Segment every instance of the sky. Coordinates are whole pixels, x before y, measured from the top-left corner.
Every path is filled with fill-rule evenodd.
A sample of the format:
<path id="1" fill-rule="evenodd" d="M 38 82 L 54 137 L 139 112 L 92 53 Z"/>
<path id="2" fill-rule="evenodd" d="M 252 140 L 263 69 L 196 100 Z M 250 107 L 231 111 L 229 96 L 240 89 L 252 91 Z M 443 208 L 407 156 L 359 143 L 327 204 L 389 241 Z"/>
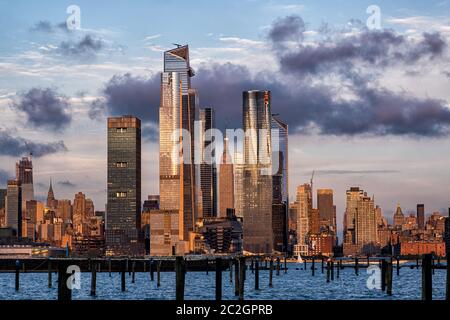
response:
<path id="1" fill-rule="evenodd" d="M 372 195 L 387 217 L 391 217 L 399 202 L 405 213 L 414 211 L 417 203 L 424 203 L 427 214 L 450 207 L 450 89 L 450 0 L 422 1 L 292 1 L 249 0 L 245 1 L 19 1 L 0 1 L 0 188 L 14 175 L 14 163 L 32 149 L 36 195 L 44 200 L 51 177 L 57 199 L 73 199 L 76 192 L 81 191 L 93 199 L 97 210 L 104 209 L 106 198 L 106 118 L 111 115 L 134 114 L 143 120 L 142 188 L 144 196 L 158 193 L 158 139 L 159 73 L 162 69 L 162 53 L 177 44 L 189 44 L 191 63 L 196 72 L 192 85 L 199 90 L 200 107 L 215 107 L 218 128 L 238 128 L 242 126 L 242 90 L 267 89 L 272 90 L 272 111 L 289 124 L 289 179 L 290 199 L 295 200 L 296 186 L 308 182 L 315 169 L 314 188 L 334 188 L 340 230 L 345 206 L 345 191 L 352 186 L 359 186 Z M 70 4 L 80 7 L 80 29 L 68 30 L 66 24 Z M 372 29 L 373 11 L 366 12 L 372 4 L 380 9 L 379 28 Z"/>

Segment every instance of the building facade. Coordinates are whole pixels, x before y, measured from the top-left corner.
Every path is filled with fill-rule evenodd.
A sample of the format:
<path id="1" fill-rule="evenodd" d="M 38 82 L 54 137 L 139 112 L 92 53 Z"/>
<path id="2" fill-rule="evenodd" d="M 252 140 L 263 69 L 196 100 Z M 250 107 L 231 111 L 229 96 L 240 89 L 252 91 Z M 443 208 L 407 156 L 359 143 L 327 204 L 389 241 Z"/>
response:
<path id="1" fill-rule="evenodd" d="M 220 164 L 219 181 L 219 217 L 226 217 L 227 209 L 235 209 L 234 184 L 234 171 L 233 160 L 231 157 L 228 146 L 228 138 L 224 138 L 223 152 Z"/>
<path id="2" fill-rule="evenodd" d="M 108 118 L 108 158 L 107 191 L 106 230 L 106 238 L 107 254 L 112 255 L 132 255 L 140 252 L 139 238 L 141 207 L 141 122 L 137 117 L 130 116 Z"/>

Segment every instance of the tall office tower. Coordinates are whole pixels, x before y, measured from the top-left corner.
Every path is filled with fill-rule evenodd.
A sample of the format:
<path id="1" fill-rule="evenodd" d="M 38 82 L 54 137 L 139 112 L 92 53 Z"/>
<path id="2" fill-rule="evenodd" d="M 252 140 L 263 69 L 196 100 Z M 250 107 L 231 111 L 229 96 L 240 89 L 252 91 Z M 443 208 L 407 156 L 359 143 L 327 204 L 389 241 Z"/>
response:
<path id="1" fill-rule="evenodd" d="M 273 249 L 272 204 L 273 193 L 272 186 L 272 163 L 271 132 L 271 108 L 270 91 L 256 91 L 243 91 L 243 129 L 245 133 L 244 146 L 244 165 L 243 188 L 244 192 L 243 203 L 243 212 L 244 216 L 243 227 L 243 236 L 244 250 L 256 253 L 271 253 Z"/>
<path id="2" fill-rule="evenodd" d="M 179 216 L 178 232 L 180 241 L 185 241 L 177 251 L 181 253 L 186 250 L 186 245 L 189 239 L 189 233 L 193 230 L 196 218 L 195 187 L 194 143 L 194 127 L 195 113 L 198 102 L 198 96 L 195 90 L 191 89 L 190 80 L 194 73 L 190 66 L 188 46 L 183 46 L 164 52 L 164 71 L 161 76 L 161 94 L 159 114 L 160 118 L 160 181 L 160 209 L 168 215 L 172 215 L 176 212 Z M 190 133 L 190 137 L 183 137 L 181 128 Z M 179 146 L 183 141 L 183 148 L 179 151 Z M 172 247 L 177 244 L 173 242 Z"/>
<path id="3" fill-rule="evenodd" d="M 377 241 L 377 228 L 374 201 L 371 197 L 363 196 L 358 200 L 357 204 L 357 208 L 355 222 L 355 226 L 356 244 L 360 245 L 364 253 L 369 253 L 369 247 L 375 245 Z"/>
<path id="4" fill-rule="evenodd" d="M 5 203 L 7 191 L 7 189 L 0 189 L 0 209 L 6 208 L 5 207 Z"/>
<path id="5" fill-rule="evenodd" d="M 271 118 L 271 126 L 272 162 L 272 171 L 273 175 L 272 180 L 273 195 L 272 220 L 273 225 L 274 247 L 277 251 L 286 252 L 287 250 L 288 238 L 288 222 L 289 196 L 288 192 L 289 188 L 288 183 L 288 125 L 273 116 Z"/>
<path id="6" fill-rule="evenodd" d="M 405 219 L 405 217 L 399 204 L 398 203 L 396 211 L 393 218 L 394 226 L 396 228 L 401 228 L 404 223 Z"/>
<path id="7" fill-rule="evenodd" d="M 243 202 L 244 198 L 243 183 L 244 179 L 243 178 L 244 171 L 243 154 L 236 149 L 235 148 L 234 157 L 234 203 L 235 213 L 238 218 L 243 218 Z"/>
<path id="8" fill-rule="evenodd" d="M 219 200 L 219 213 L 221 217 L 227 217 L 227 209 L 235 209 L 234 186 L 234 174 L 233 161 L 232 161 L 228 146 L 228 138 L 224 138 L 222 158 L 220 164 L 219 187 L 219 191 L 220 195 Z"/>
<path id="9" fill-rule="evenodd" d="M 7 191 L 5 207 L 5 220 L 6 226 L 11 228 L 16 231 L 17 236 L 19 240 L 22 238 L 22 196 L 21 181 L 17 179 L 12 180 L 8 180 L 7 185 Z"/>
<path id="10" fill-rule="evenodd" d="M 88 224 L 89 225 L 90 218 L 94 216 L 95 212 L 93 202 L 91 199 L 86 199 L 86 196 L 82 192 L 78 192 L 75 196 L 74 203 L 73 201 L 72 217 L 73 227 L 76 233 L 88 236 L 89 232 Z"/>
<path id="11" fill-rule="evenodd" d="M 307 242 L 307 237 L 309 233 L 311 228 L 311 224 L 312 202 L 312 190 L 310 184 L 303 184 L 297 188 L 297 195 L 296 199 L 297 207 L 297 241 L 299 245 L 305 245 Z"/>
<path id="12" fill-rule="evenodd" d="M 68 221 L 72 221 L 72 207 L 71 200 L 63 199 L 65 200 L 60 200 L 59 199 L 56 213 L 57 217 L 62 219 L 64 223 L 67 223 Z"/>
<path id="13" fill-rule="evenodd" d="M 50 178 L 50 184 L 47 197 L 47 201 L 46 203 L 48 208 L 52 209 L 56 209 L 57 207 L 58 202 L 55 198 L 54 192 L 52 186 L 52 181 Z"/>
<path id="14" fill-rule="evenodd" d="M 351 187 L 346 193 L 346 208 L 344 220 L 344 242 L 351 244 L 356 244 L 355 231 L 355 225 L 356 215 L 358 207 L 358 203 L 361 198 L 364 197 L 364 191 L 357 187 Z"/>
<path id="15" fill-rule="evenodd" d="M 199 111 L 200 134 L 200 145 L 201 143 L 200 153 L 202 157 L 200 167 L 200 185 L 202 205 L 201 204 L 202 212 L 201 214 L 204 218 L 217 216 L 217 174 L 215 148 L 210 151 L 212 140 L 211 129 L 215 128 L 214 110 L 210 108 L 206 108 Z"/>
<path id="16" fill-rule="evenodd" d="M 33 175 L 33 167 L 31 157 L 23 157 L 16 165 L 16 179 L 21 181 L 22 189 L 22 210 L 24 216 L 26 212 L 26 205 L 27 201 L 35 199 L 34 198 Z"/>
<path id="17" fill-rule="evenodd" d="M 425 211 L 424 204 L 417 204 L 417 221 L 419 230 L 424 230 L 425 226 Z"/>
<path id="18" fill-rule="evenodd" d="M 321 228 L 324 228 L 333 232 L 336 232 L 335 217 L 335 207 L 333 201 L 333 190 L 329 189 L 317 189 L 317 202 L 319 213 L 320 224 Z"/>
<path id="19" fill-rule="evenodd" d="M 108 152 L 107 189 L 106 238 L 107 254 L 112 255 L 129 255 L 140 253 L 139 237 L 141 208 L 141 121 L 137 118 L 133 116 L 123 116 L 121 117 L 113 117 L 108 119 Z"/>

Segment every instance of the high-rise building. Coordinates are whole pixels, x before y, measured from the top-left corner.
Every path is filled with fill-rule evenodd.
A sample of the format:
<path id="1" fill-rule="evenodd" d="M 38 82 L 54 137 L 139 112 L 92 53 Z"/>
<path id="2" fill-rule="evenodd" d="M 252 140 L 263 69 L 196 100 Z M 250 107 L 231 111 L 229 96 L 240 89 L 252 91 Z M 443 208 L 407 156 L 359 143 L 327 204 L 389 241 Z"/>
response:
<path id="1" fill-rule="evenodd" d="M 297 188 L 297 194 L 296 198 L 297 208 L 297 241 L 299 245 L 305 245 L 307 242 L 307 237 L 311 227 L 312 200 L 312 190 L 310 184 L 303 184 Z"/>
<path id="2" fill-rule="evenodd" d="M 50 178 L 50 183 L 47 197 L 47 201 L 46 203 L 48 208 L 52 209 L 56 209 L 57 207 L 58 202 L 57 201 L 55 198 L 54 192 L 52 186 L 52 181 Z"/>
<path id="3" fill-rule="evenodd" d="M 57 217 L 62 219 L 64 223 L 67 223 L 68 221 L 72 221 L 72 207 L 71 200 L 65 199 L 61 200 L 58 200 L 58 204 L 56 213 Z"/>
<path id="4" fill-rule="evenodd" d="M 7 189 L 0 189 L 0 209 L 4 209 L 5 207 L 5 202 L 7 193 Z"/>
<path id="5" fill-rule="evenodd" d="M 129 255 L 140 252 L 139 238 L 141 207 L 141 121 L 137 118 L 133 116 L 123 116 L 121 117 L 113 117 L 108 119 L 108 146 L 107 195 L 106 226 L 106 236 L 107 254 L 114 255 L 126 254 Z"/>
<path id="6" fill-rule="evenodd" d="M 394 227 L 396 228 L 400 228 L 401 229 L 404 223 L 405 219 L 405 217 L 399 204 L 398 203 L 396 211 L 394 214 L 394 218 L 393 219 L 394 223 Z"/>
<path id="7" fill-rule="evenodd" d="M 272 180 L 273 199 L 272 218 L 273 227 L 274 247 L 277 251 L 286 252 L 287 250 L 288 238 L 288 217 L 289 203 L 288 168 L 288 125 L 273 116 L 271 118 L 271 127 L 272 163 L 272 171 L 273 175 Z"/>
<path id="8" fill-rule="evenodd" d="M 333 190 L 329 189 L 317 189 L 317 204 L 319 212 L 320 222 L 321 227 L 332 231 L 336 233 L 335 216 L 335 208 L 333 200 Z"/>
<path id="9" fill-rule="evenodd" d="M 235 213 L 238 218 L 243 218 L 243 210 L 244 192 L 243 188 L 244 176 L 244 165 L 243 154 L 236 149 L 234 153 L 234 203 Z"/>
<path id="10" fill-rule="evenodd" d="M 202 160 L 200 164 L 200 185 L 202 205 L 201 206 L 202 210 L 201 217 L 206 218 L 217 216 L 217 174 L 216 161 L 215 148 L 208 148 L 212 142 L 212 138 L 211 129 L 215 129 L 215 119 L 213 108 L 200 109 L 199 115 L 200 131 L 201 138 L 200 136 L 201 149 L 200 153 L 202 157 Z"/>
<path id="11" fill-rule="evenodd" d="M 31 157 L 23 157 L 16 165 L 16 179 L 21 182 L 22 190 L 22 210 L 24 216 L 26 212 L 26 205 L 27 201 L 35 199 L 34 198 L 33 175 L 33 167 Z"/>
<path id="12" fill-rule="evenodd" d="M 424 230 L 425 226 L 425 209 L 424 204 L 417 204 L 417 221 L 419 230 Z"/>
<path id="13" fill-rule="evenodd" d="M 7 227 L 11 227 L 16 232 L 18 239 L 22 239 L 22 196 L 21 181 L 17 179 L 12 180 L 8 180 L 7 185 L 7 190 L 5 216 L 5 222 Z"/>
<path id="14" fill-rule="evenodd" d="M 198 103 L 198 96 L 196 91 L 191 89 L 190 78 L 195 74 L 190 66 L 188 46 L 182 46 L 164 52 L 164 71 L 161 76 L 161 94 L 159 114 L 160 131 L 160 171 L 160 209 L 170 216 L 177 212 L 179 219 L 177 228 L 180 244 L 174 243 L 166 247 L 178 246 L 177 253 L 186 252 L 189 241 L 189 233 L 193 231 L 196 218 L 196 205 L 194 151 L 194 127 L 195 113 Z M 183 136 L 183 130 L 189 133 L 190 137 Z M 184 145 L 180 151 L 180 144 Z M 151 240 L 151 245 L 156 244 Z M 171 241 L 175 239 L 171 236 Z"/>
<path id="15" fill-rule="evenodd" d="M 344 219 L 344 243 L 354 244 L 356 243 L 355 232 L 356 212 L 357 214 L 358 203 L 361 198 L 364 197 L 364 191 L 357 187 L 351 187 L 346 193 L 346 209 Z"/>
<path id="16" fill-rule="evenodd" d="M 363 246 L 366 245 L 375 245 L 377 241 L 377 228 L 375 212 L 374 201 L 372 198 L 365 196 L 360 198 L 357 205 L 355 229 L 356 244 Z"/>
<path id="17" fill-rule="evenodd" d="M 220 164 L 219 187 L 219 191 L 220 195 L 219 200 L 219 211 L 220 217 L 226 217 L 227 213 L 227 209 L 234 209 L 235 204 L 234 191 L 234 171 L 233 164 L 229 150 L 228 142 L 228 138 L 225 138 L 224 141 L 222 158 Z"/>
<path id="18" fill-rule="evenodd" d="M 273 191 L 272 188 L 272 159 L 271 136 L 271 106 L 270 91 L 256 91 L 243 91 L 243 129 L 245 133 L 244 146 L 244 156 L 243 191 L 244 189 L 243 210 L 244 219 L 243 223 L 244 245 L 244 250 L 256 253 L 271 253 L 273 249 L 272 204 Z"/>

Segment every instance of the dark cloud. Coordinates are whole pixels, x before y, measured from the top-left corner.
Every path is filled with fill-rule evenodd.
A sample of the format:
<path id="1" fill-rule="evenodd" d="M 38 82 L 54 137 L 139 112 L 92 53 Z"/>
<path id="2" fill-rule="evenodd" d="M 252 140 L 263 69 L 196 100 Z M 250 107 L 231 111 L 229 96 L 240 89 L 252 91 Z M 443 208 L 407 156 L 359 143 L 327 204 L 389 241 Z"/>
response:
<path id="1" fill-rule="evenodd" d="M 95 57 L 99 51 L 101 51 L 105 46 L 105 42 L 101 39 L 95 38 L 90 35 L 85 35 L 84 37 L 78 40 L 70 40 L 61 42 L 59 46 L 59 51 L 62 55 L 76 58 L 87 59 Z"/>
<path id="2" fill-rule="evenodd" d="M 35 142 L 18 137 L 13 136 L 4 130 L 0 130 L 0 155 L 5 156 L 18 157 L 29 154 L 31 151 L 34 157 L 39 157 L 64 151 L 68 151 L 63 141 L 48 143 Z"/>
<path id="3" fill-rule="evenodd" d="M 37 22 L 29 29 L 33 32 L 52 33 L 59 31 L 70 31 L 67 27 L 67 26 L 66 22 L 62 22 L 54 25 L 50 21 L 44 20 L 42 20 Z"/>
<path id="4" fill-rule="evenodd" d="M 401 63 L 408 64 L 415 63 L 422 59 L 434 59 L 441 56 L 448 45 L 439 33 L 423 33 L 421 41 L 412 40 L 391 30 L 369 30 L 354 22 L 350 26 L 356 25 L 358 32 L 352 33 L 347 33 L 349 30 L 340 30 L 347 35 L 335 33 L 332 38 L 317 41 L 316 45 L 303 44 L 298 40 L 295 48 L 288 49 L 283 45 L 286 40 L 299 39 L 304 31 L 299 25 L 304 26 L 303 20 L 297 16 L 289 16 L 278 20 L 273 23 L 268 33 L 268 37 L 279 57 L 282 71 L 299 75 L 316 74 L 320 72 L 328 73 L 345 68 L 356 63 L 363 63 L 373 68 L 382 67 Z M 327 33 L 331 31 L 326 27 Z"/>
<path id="5" fill-rule="evenodd" d="M 58 180 L 57 185 L 64 187 L 71 188 L 77 187 L 75 186 L 77 185 L 68 180 L 63 180 L 65 181 L 59 181 Z"/>
<path id="6" fill-rule="evenodd" d="M 68 98 L 60 94 L 53 89 L 49 88 L 42 89 L 40 88 L 33 88 L 28 91 L 18 94 L 18 101 L 12 104 L 12 108 L 20 112 L 26 117 L 28 124 L 35 128 L 43 128 L 56 131 L 61 131 L 71 124 L 72 118 L 69 112 L 69 103 Z"/>
<path id="7" fill-rule="evenodd" d="M 13 176 L 6 171 L 2 169 L 0 169 L 0 188 L 5 188 L 3 187 L 7 184 L 7 180 L 12 178 Z"/>
<path id="8" fill-rule="evenodd" d="M 305 24 L 303 20 L 300 16 L 295 15 L 291 15 L 284 18 L 279 18 L 273 23 L 268 35 L 271 40 L 275 42 L 280 43 L 288 41 L 299 41 L 303 40 L 303 34 L 305 31 Z"/>

